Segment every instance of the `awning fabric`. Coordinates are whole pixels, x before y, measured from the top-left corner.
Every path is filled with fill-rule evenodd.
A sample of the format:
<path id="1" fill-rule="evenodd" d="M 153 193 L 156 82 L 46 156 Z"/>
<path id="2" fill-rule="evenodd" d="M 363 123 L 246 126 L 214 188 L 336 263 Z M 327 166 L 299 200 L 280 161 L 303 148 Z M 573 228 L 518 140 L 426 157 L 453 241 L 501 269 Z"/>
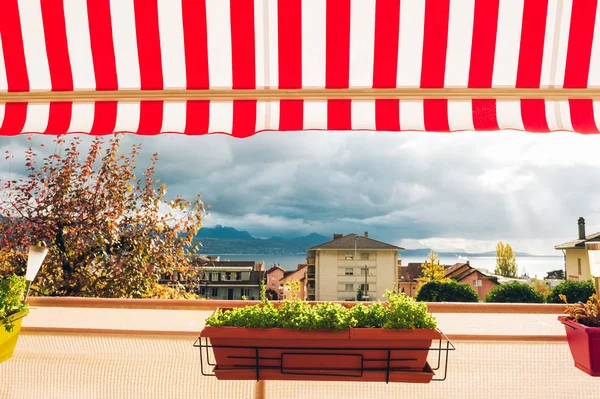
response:
<path id="1" fill-rule="evenodd" d="M 563 130 L 597 134 L 600 123 L 600 29 L 594 29 L 600 8 L 595 0 L 27 0 L 1 0 L 0 5 L 0 136 L 27 133 L 61 134 L 71 132 L 102 134 L 121 132 L 156 134 L 163 132 L 198 134 L 221 132 L 244 138 L 262 130 L 407 130 L 440 131 L 514 129 L 536 132 Z M 248 96 L 238 97 L 228 90 L 248 90 Z M 303 89 L 312 89 L 311 96 L 303 96 Z M 395 89 L 382 94 L 372 89 Z M 401 90 L 418 89 L 410 96 Z M 481 89 L 473 99 L 471 89 Z M 466 89 L 460 97 L 454 89 Z M 515 89 L 530 89 L 527 95 Z"/>

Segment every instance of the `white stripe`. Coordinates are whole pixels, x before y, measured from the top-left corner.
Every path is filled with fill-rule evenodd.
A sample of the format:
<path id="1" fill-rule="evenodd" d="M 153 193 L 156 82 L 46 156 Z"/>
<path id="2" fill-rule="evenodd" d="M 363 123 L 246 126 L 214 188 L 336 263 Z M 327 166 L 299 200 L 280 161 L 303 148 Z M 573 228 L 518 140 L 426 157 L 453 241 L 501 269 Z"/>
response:
<path id="1" fill-rule="evenodd" d="M 400 1 L 399 47 L 398 52 L 397 81 L 397 87 L 419 87 L 420 85 L 424 29 L 425 7 L 425 1 L 421 0 L 414 0 L 410 1 Z"/>
<path id="2" fill-rule="evenodd" d="M 555 85 L 558 87 L 562 87 L 564 83 L 567 50 L 570 31 L 570 25 L 572 6 L 572 0 L 563 0 L 564 4 L 562 11 L 560 24 L 561 24 L 559 41 L 558 46 L 558 52 L 555 77 Z"/>
<path id="3" fill-rule="evenodd" d="M 448 119 L 449 127 L 450 131 L 459 131 L 464 130 L 473 131 L 475 130 L 473 122 L 472 101 L 448 101 Z"/>
<path id="4" fill-rule="evenodd" d="M 593 103 L 593 107 L 594 119 L 596 127 L 600 130 L 600 102 L 598 101 L 594 101 Z"/>
<path id="5" fill-rule="evenodd" d="M 278 101 L 271 101 L 270 104 L 270 112 L 269 129 L 272 130 L 279 130 L 280 126 L 279 127 L 280 119 L 280 102 Z"/>
<path id="6" fill-rule="evenodd" d="M 19 0 L 20 17 L 26 65 L 31 90 L 51 90 L 51 82 L 45 42 L 45 38 L 40 1 Z"/>
<path id="7" fill-rule="evenodd" d="M 266 129 L 266 115 L 267 103 L 264 101 L 257 101 L 256 108 L 256 114 L 255 131 L 258 132 Z"/>
<path id="8" fill-rule="evenodd" d="M 95 112 L 95 107 L 93 103 L 72 103 L 72 111 L 70 125 L 68 131 L 70 133 L 89 133 L 91 130 L 93 125 Z"/>
<path id="9" fill-rule="evenodd" d="M 474 0 L 463 0 L 459 2 L 455 1 L 450 3 L 449 14 L 449 23 L 446 61 L 445 78 L 444 82 L 446 87 L 467 87 L 469 78 L 472 39 L 474 19 Z"/>
<path id="10" fill-rule="evenodd" d="M 351 10 L 350 33 L 349 68 L 349 87 L 373 87 L 373 81 L 374 48 L 375 36 L 375 3 L 370 1 L 358 0 L 351 0 L 350 8 Z"/>
<path id="11" fill-rule="evenodd" d="M 303 128 L 304 130 L 317 129 L 327 129 L 327 101 L 304 101 Z"/>
<path id="12" fill-rule="evenodd" d="M 522 119 L 521 112 L 520 101 L 496 101 L 496 108 L 497 120 L 499 129 L 504 129 L 525 130 Z"/>
<path id="13" fill-rule="evenodd" d="M 571 121 L 570 110 L 569 102 L 566 100 L 562 101 L 557 101 L 560 112 L 561 125 L 560 126 L 561 130 L 572 131 L 574 131 Z"/>
<path id="14" fill-rule="evenodd" d="M 400 101 L 399 104 L 400 126 L 400 130 L 414 130 L 423 131 L 425 130 L 424 119 L 423 101 Z"/>
<path id="15" fill-rule="evenodd" d="M 554 40 L 556 33 L 556 19 L 559 3 L 558 1 L 550 1 L 548 4 L 548 10 L 546 20 L 546 28 L 545 32 L 543 54 L 540 81 L 540 87 L 550 87 L 555 84 L 553 76 L 552 77 L 553 69 L 552 65 L 554 53 Z"/>
<path id="16" fill-rule="evenodd" d="M 591 54 L 590 66 L 588 78 L 588 87 L 600 87 L 600 6 L 598 6 L 596 12 L 596 20 L 592 45 Z"/>
<path id="17" fill-rule="evenodd" d="M 351 102 L 351 128 L 354 130 L 376 130 L 375 100 L 363 101 L 355 101 L 357 100 Z"/>
<path id="18" fill-rule="evenodd" d="M 182 5 L 180 1 L 164 0 L 158 0 L 157 4 L 158 8 L 159 29 L 163 77 L 164 88 L 183 88 L 187 87 L 186 74 L 185 51 L 183 27 Z"/>
<path id="19" fill-rule="evenodd" d="M 231 101 L 218 102 L 210 101 L 208 133 L 222 133 L 231 134 L 233 125 L 233 102 Z"/>
<path id="20" fill-rule="evenodd" d="M 171 132 L 180 133 L 185 131 L 186 119 L 186 102 L 163 102 L 163 118 L 161 132 Z"/>
<path id="21" fill-rule="evenodd" d="M 265 0 L 254 0 L 254 11 L 255 57 L 255 73 L 256 77 L 255 80 L 257 89 L 265 86 L 265 33 L 265 21 L 264 14 Z"/>
<path id="22" fill-rule="evenodd" d="M 73 78 L 74 89 L 95 89 L 96 85 L 89 30 L 87 6 L 85 2 L 78 0 L 64 0 L 65 22 L 68 48 Z"/>
<path id="23" fill-rule="evenodd" d="M 111 13 L 113 38 L 118 84 L 120 89 L 127 88 L 140 89 L 140 77 L 134 8 L 133 0 L 111 0 Z"/>
<path id="24" fill-rule="evenodd" d="M 278 87 L 279 79 L 278 66 L 279 62 L 278 57 L 278 2 L 274 0 L 268 0 L 269 11 L 269 73 L 270 87 Z M 277 108 L 279 108 L 278 102 L 273 102 L 273 104 L 277 103 Z"/>
<path id="25" fill-rule="evenodd" d="M 511 0 L 507 1 L 500 1 L 499 8 L 497 34 L 492 83 L 493 87 L 516 87 L 516 82 L 523 16 L 524 0 Z"/>
<path id="26" fill-rule="evenodd" d="M 302 79 L 303 87 L 314 88 L 321 88 L 325 87 L 326 79 L 326 1 L 318 0 L 314 1 L 302 1 L 302 11 Z M 309 108 L 313 107 L 309 105 Z"/>
<path id="27" fill-rule="evenodd" d="M 230 9 L 230 0 L 206 0 L 206 7 L 207 29 L 207 40 L 210 88 L 232 88 L 232 67 Z"/>
<path id="28" fill-rule="evenodd" d="M 114 131 L 115 133 L 126 132 L 137 132 L 139 127 L 140 115 L 140 103 L 123 103 L 119 102 L 117 106 L 117 114 L 115 127 Z"/>
<path id="29" fill-rule="evenodd" d="M 562 130 L 562 128 L 557 117 L 556 108 L 557 110 L 557 104 L 553 101 L 545 101 L 545 111 L 547 123 L 550 131 Z"/>
<path id="30" fill-rule="evenodd" d="M 4 121 L 5 109 L 5 104 L 0 104 L 0 127 L 1 127 Z"/>
<path id="31" fill-rule="evenodd" d="M 23 128 L 22 133 L 43 133 L 46 129 L 48 124 L 49 114 L 49 103 L 39 104 L 31 103 L 27 105 L 27 114 L 25 124 Z"/>
<path id="32" fill-rule="evenodd" d="M 5 68 L 3 50 L 2 46 L 2 42 L 0 39 L 0 92 L 3 92 L 8 90 L 8 88 L 7 77 Z"/>

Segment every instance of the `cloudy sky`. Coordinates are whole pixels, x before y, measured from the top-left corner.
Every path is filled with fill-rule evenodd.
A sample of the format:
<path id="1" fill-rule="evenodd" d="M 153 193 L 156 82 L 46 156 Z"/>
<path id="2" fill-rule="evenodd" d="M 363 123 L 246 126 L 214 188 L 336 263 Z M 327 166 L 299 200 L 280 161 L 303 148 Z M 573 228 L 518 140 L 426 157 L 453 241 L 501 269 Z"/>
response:
<path id="1" fill-rule="evenodd" d="M 311 132 L 281 133 L 263 133 L 241 140 L 222 135 L 194 137 L 163 135 L 157 137 L 125 136 L 125 144 L 142 143 L 144 159 L 154 152 L 160 153 L 157 175 L 167 185 L 170 196 L 180 194 L 192 198 L 198 193 L 211 208 L 211 214 L 205 221 L 207 227 L 219 224 L 247 231 L 257 237 L 304 235 L 313 232 L 325 234 L 369 231 L 371 237 L 410 248 L 430 247 L 438 251 L 461 250 L 472 252 L 492 250 L 499 239 L 509 242 L 515 250 L 539 254 L 557 255 L 554 245 L 576 238 L 578 216 L 586 217 L 588 234 L 600 230 L 600 138 L 569 133 L 538 134 L 511 132 L 435 134 L 431 133 Z M 1 159 L 0 177 L 17 176 L 24 171 L 23 152 L 29 145 L 46 144 L 45 151 L 54 151 L 51 137 L 36 136 L 30 141 L 23 137 L 0 138 L 1 152 L 9 150 L 16 156 L 11 162 Z"/>

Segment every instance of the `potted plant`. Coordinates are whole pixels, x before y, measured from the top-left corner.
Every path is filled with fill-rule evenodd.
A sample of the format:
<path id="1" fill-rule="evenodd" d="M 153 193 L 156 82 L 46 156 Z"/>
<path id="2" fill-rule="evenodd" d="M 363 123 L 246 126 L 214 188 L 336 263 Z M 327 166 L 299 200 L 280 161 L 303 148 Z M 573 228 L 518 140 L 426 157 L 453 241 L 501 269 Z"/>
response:
<path id="1" fill-rule="evenodd" d="M 429 347 L 434 339 L 441 339 L 441 334 L 436 329 L 436 321 L 427 311 L 426 304 L 417 302 L 403 293 L 387 292 L 387 302 L 369 305 L 359 304 L 349 308 L 331 302 L 312 304 L 293 298 L 282 303 L 277 307 L 271 302 L 266 301 L 263 289 L 262 304 L 233 309 L 218 309 L 208 318 L 200 337 L 209 338 L 216 362 L 215 375 L 220 379 L 347 380 L 410 382 L 429 383 L 434 374 L 427 362 Z"/>
<path id="2" fill-rule="evenodd" d="M 565 296 L 561 294 L 560 297 L 567 305 L 565 312 L 566 316 L 560 316 L 559 319 L 565 326 L 567 338 L 572 356 L 576 367 L 592 376 L 600 376 L 600 301 L 595 293 L 593 294 L 586 303 L 568 304 Z"/>
<path id="3" fill-rule="evenodd" d="M 22 320 L 28 313 L 28 306 L 24 300 L 26 289 L 26 283 L 25 278 L 12 275 L 7 278 L 0 279 L 0 363 L 12 357 L 18 338 L 21 326 Z"/>

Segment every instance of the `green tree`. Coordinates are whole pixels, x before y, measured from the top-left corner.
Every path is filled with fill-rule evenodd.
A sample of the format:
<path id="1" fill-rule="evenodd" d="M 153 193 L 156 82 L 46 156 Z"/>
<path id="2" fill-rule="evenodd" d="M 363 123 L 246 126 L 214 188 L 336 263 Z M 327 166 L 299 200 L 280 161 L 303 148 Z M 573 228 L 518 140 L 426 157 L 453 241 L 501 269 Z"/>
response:
<path id="1" fill-rule="evenodd" d="M 419 286 L 431 281 L 440 281 L 445 282 L 451 280 L 445 276 L 446 270 L 444 266 L 440 264 L 437 254 L 432 250 L 428 255 L 426 262 L 421 265 L 421 277 L 418 278 Z"/>
<path id="2" fill-rule="evenodd" d="M 591 295 L 595 293 L 595 286 L 593 280 L 581 281 L 566 280 L 553 288 L 547 296 L 547 302 L 552 303 L 563 303 L 559 295 L 564 295 L 569 303 L 587 302 Z"/>
<path id="3" fill-rule="evenodd" d="M 544 303 L 544 296 L 527 284 L 516 282 L 512 282 L 510 283 L 497 285 L 491 289 L 484 299 L 485 302 L 494 303 Z"/>
<path id="4" fill-rule="evenodd" d="M 565 278 L 563 269 L 558 269 L 556 270 L 555 270 L 548 272 L 547 273 L 546 279 L 559 279 L 564 280 Z"/>
<path id="5" fill-rule="evenodd" d="M 509 244 L 505 244 L 501 241 L 497 244 L 496 253 L 496 263 L 495 274 L 506 277 L 517 277 L 517 268 L 515 256 L 511 247 Z"/>
<path id="6" fill-rule="evenodd" d="M 189 253 L 194 252 L 193 240 L 201 225 L 205 208 L 199 197 L 191 203 L 180 197 L 165 202 L 167 187 L 154 177 L 158 154 L 153 154 L 141 178 L 137 178 L 135 163 L 141 149 L 141 145 L 133 145 L 130 154 L 119 154 L 120 138 L 116 135 L 103 150 L 104 141 L 101 137 L 93 140 L 86 156 L 81 156 L 79 149 L 81 142 L 77 137 L 67 142 L 62 136 L 56 139 L 57 147 L 65 147 L 62 154 L 53 154 L 40 160 L 31 147 L 25 153 L 28 176 L 22 179 L 3 182 L 0 208 L 0 247 L 5 249 L 0 257 L 0 276 L 15 272 L 22 274 L 25 266 L 27 245 L 42 241 L 51 248 L 32 288 L 32 293 L 56 296 L 131 297 L 152 297 L 156 289 L 158 297 L 170 297 L 176 292 L 156 286 L 159 277 L 166 272 L 186 272 L 190 266 Z"/>
<path id="7" fill-rule="evenodd" d="M 453 280 L 447 282 L 435 281 L 431 281 L 421 286 L 416 296 L 416 301 L 435 302 L 478 302 L 479 298 L 476 292 L 470 285 L 459 283 Z"/>

